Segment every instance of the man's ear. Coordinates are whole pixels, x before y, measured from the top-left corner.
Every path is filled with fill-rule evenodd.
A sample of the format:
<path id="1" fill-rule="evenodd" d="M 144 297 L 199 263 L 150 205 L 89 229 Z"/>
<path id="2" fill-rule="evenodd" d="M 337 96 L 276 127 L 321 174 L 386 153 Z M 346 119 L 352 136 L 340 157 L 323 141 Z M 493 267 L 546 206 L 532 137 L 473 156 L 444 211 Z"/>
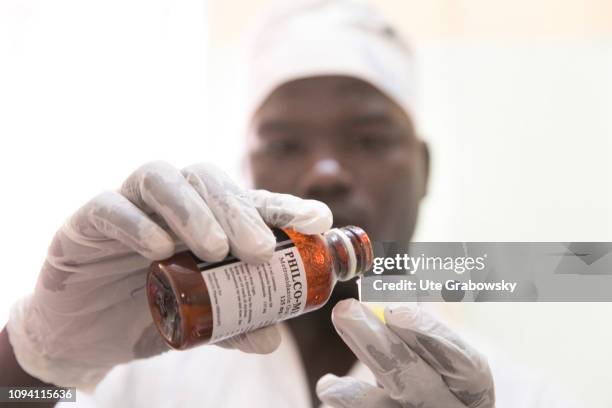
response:
<path id="1" fill-rule="evenodd" d="M 431 159 L 430 154 L 430 150 L 428 145 L 423 139 L 419 140 L 419 145 L 422 169 L 421 170 L 421 199 L 425 197 L 428 191 L 429 178 L 430 172 L 430 163 Z"/>

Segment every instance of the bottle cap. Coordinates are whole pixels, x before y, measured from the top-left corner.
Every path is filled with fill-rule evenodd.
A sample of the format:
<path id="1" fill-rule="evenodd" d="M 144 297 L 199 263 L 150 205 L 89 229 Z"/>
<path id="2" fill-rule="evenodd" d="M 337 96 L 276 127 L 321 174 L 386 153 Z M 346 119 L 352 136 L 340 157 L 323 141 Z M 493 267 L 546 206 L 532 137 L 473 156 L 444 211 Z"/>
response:
<path id="1" fill-rule="evenodd" d="M 373 261 L 373 250 L 369 238 L 363 229 L 355 226 L 347 226 L 339 228 L 334 228 L 323 234 L 330 244 L 330 248 L 334 254 L 336 274 L 339 280 L 344 281 L 349 280 L 356 276 L 364 273 L 372 267 Z"/>

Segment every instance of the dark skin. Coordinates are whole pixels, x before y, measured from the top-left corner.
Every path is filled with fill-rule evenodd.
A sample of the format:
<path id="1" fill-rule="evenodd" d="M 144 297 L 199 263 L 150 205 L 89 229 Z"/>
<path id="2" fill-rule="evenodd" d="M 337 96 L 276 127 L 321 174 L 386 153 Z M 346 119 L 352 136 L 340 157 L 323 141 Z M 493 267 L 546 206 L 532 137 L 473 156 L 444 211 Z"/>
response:
<path id="1" fill-rule="evenodd" d="M 419 202 L 425 196 L 429 162 L 427 146 L 417 138 L 412 121 L 404 111 L 380 91 L 365 82 L 350 77 L 328 76 L 303 79 L 288 83 L 275 90 L 254 115 L 250 135 L 249 163 L 255 187 L 320 200 L 328 204 L 334 215 L 334 225 L 341 226 L 353 224 L 363 227 L 374 241 L 409 241 L 417 220 Z M 313 406 L 319 405 L 315 390 L 317 380 L 326 373 L 345 375 L 356 362 L 355 356 L 336 333 L 330 319 L 332 309 L 338 300 L 358 295 L 355 281 L 337 284 L 329 302 L 322 309 L 288 321 L 299 348 L 306 372 Z M 28 374 L 17 364 L 5 327 L 0 334 L 0 385 L 39 387 L 51 386 Z M 52 407 L 54 403 L 36 403 L 36 407 Z"/>
<path id="2" fill-rule="evenodd" d="M 8 333 L 6 327 L 0 332 L 0 368 L 0 386 L 30 387 L 53 387 L 53 385 L 44 382 L 30 375 L 23 370 L 16 360 L 13 350 L 8 338 Z M 29 406 L 42 407 L 53 407 L 56 402 L 40 403 L 25 403 L 2 403 L 2 407 L 19 407 L 24 408 Z"/>
<path id="3" fill-rule="evenodd" d="M 429 157 L 427 146 L 417 137 L 411 118 L 387 96 L 366 82 L 354 78 L 339 76 L 325 76 L 296 80 L 280 86 L 266 99 L 254 116 L 250 129 L 248 162 L 255 187 L 325 202 L 333 212 L 335 226 L 358 225 L 365 229 L 374 241 L 409 241 L 416 224 L 419 203 L 425 194 L 428 175 Z M 341 299 L 358 296 L 355 281 L 338 283 L 329 301 L 321 310 L 287 321 L 297 343 L 307 375 L 313 407 L 320 405 L 315 389 L 317 380 L 327 372 L 345 376 L 357 360 L 335 331 L 330 318 L 333 306 Z"/>

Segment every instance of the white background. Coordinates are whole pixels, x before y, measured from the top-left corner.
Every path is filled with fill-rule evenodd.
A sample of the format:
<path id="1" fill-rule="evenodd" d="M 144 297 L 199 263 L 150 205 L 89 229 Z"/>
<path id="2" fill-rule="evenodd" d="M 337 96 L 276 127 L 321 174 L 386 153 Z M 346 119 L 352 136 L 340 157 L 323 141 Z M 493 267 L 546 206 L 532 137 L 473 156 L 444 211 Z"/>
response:
<path id="1" fill-rule="evenodd" d="M 199 161 L 215 162 L 239 179 L 242 138 L 237 129 L 234 68 L 237 61 L 238 35 L 265 1 L 251 1 L 244 8 L 236 0 L 208 5 L 202 1 L 68 1 L 5 0 L 0 3 L 0 167 L 2 231 L 0 238 L 2 270 L 0 289 L 0 324 L 5 323 L 11 302 L 31 290 L 53 233 L 76 208 L 103 189 L 115 188 L 137 166 L 149 160 L 163 159 L 180 166 Z M 433 166 L 429 197 L 425 201 L 416 240 L 449 241 L 612 241 L 612 192 L 610 188 L 612 141 L 612 36 L 605 29 L 605 1 L 567 1 L 561 10 L 552 2 L 491 2 L 438 1 L 419 6 L 422 2 L 376 1 L 413 38 L 422 94 L 418 123 L 433 152 Z M 555 381 L 566 385 L 590 407 L 609 407 L 612 399 L 606 387 L 612 361 L 611 305 L 463 305 L 447 312 L 454 323 L 488 337 L 514 359 L 545 372 Z"/>

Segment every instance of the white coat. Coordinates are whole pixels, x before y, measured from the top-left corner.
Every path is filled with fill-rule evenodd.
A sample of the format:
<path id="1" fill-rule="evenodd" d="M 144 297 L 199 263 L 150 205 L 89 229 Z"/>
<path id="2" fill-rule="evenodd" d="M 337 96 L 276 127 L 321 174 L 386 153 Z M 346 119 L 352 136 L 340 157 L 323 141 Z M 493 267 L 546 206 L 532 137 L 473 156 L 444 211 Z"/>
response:
<path id="1" fill-rule="evenodd" d="M 243 407 L 266 408 L 310 408 L 310 396 L 305 374 L 295 342 L 287 328 L 281 325 L 283 340 L 279 349 L 269 355 L 255 355 L 213 346 L 204 346 L 185 351 L 171 351 L 160 356 L 116 367 L 99 385 L 93 395 L 77 393 L 77 407 L 84 408 L 120 407 L 125 406 L 133 407 L 188 408 L 200 407 L 223 408 Z M 502 355 L 480 345 L 480 351 L 487 355 L 495 383 L 497 408 L 560 408 L 579 407 L 573 403 L 560 397 L 557 391 L 540 378 L 505 361 Z M 359 362 L 353 368 L 350 375 L 375 384 L 375 379 L 366 366 Z M 75 407 L 75 403 L 64 403 L 57 406 L 64 408 Z M 479 346 L 471 339 L 465 336 L 475 347 Z"/>

